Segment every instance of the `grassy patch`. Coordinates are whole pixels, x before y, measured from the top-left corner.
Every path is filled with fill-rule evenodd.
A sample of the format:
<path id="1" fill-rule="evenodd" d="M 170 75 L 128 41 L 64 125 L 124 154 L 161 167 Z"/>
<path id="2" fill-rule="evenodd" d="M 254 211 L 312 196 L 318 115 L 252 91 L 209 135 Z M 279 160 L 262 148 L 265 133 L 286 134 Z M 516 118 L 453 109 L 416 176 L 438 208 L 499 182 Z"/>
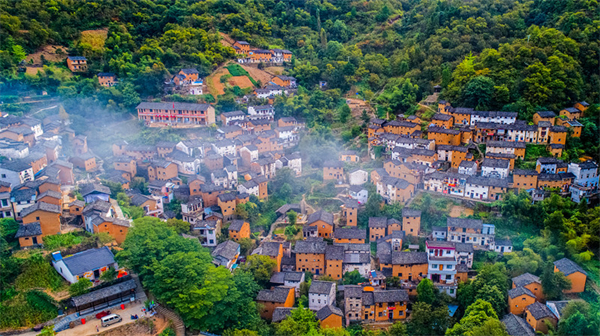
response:
<path id="1" fill-rule="evenodd" d="M 61 248 L 69 248 L 75 245 L 80 244 L 83 240 L 81 236 L 78 236 L 71 232 L 64 234 L 51 235 L 44 237 L 44 248 L 48 250 L 55 250 Z"/>
<path id="2" fill-rule="evenodd" d="M 15 281 L 15 287 L 20 291 L 37 288 L 50 289 L 55 291 L 60 289 L 65 283 L 63 279 L 52 266 L 49 261 L 45 260 L 41 254 L 36 254 L 24 261 L 21 272 Z"/>
<path id="3" fill-rule="evenodd" d="M 249 73 L 238 64 L 232 63 L 234 64 L 227 65 L 226 67 L 229 72 L 232 76 L 247 76 L 250 80 L 254 86 L 258 86 L 256 81 L 251 77 Z"/>
<path id="4" fill-rule="evenodd" d="M 30 291 L 26 293 L 21 293 L 9 300 L 0 303 L 0 329 L 13 328 L 18 328 L 26 326 L 31 327 L 43 322 L 53 319 L 57 316 L 57 308 L 54 301 L 45 293 L 37 291 Z"/>
<path id="5" fill-rule="evenodd" d="M 94 50 L 103 50 L 107 36 L 108 30 L 106 29 L 98 29 L 96 30 L 89 30 L 81 32 L 80 44 L 86 44 L 90 46 Z"/>

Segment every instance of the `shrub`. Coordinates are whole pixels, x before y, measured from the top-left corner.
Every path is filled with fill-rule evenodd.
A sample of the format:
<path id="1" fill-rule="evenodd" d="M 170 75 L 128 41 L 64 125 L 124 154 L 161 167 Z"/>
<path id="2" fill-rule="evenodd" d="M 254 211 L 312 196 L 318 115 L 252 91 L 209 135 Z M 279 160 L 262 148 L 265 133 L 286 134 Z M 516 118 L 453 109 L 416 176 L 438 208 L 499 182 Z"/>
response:
<path id="1" fill-rule="evenodd" d="M 85 278 L 80 278 L 77 283 L 72 284 L 69 288 L 69 294 L 72 296 L 78 296 L 86 293 L 88 288 L 92 286 L 92 285 L 91 281 Z"/>
<path id="2" fill-rule="evenodd" d="M 33 288 L 45 288 L 55 290 L 59 288 L 63 283 L 63 279 L 56 271 L 49 262 L 44 259 L 41 254 L 34 254 L 25 261 L 24 261 L 21 269 L 22 271 L 16 279 L 15 284 L 16 288 L 21 291 Z"/>
<path id="3" fill-rule="evenodd" d="M 44 245 L 45 249 L 50 250 L 55 250 L 61 248 L 70 248 L 81 243 L 82 241 L 82 237 L 76 235 L 71 232 L 64 234 L 51 235 L 44 237 Z"/>

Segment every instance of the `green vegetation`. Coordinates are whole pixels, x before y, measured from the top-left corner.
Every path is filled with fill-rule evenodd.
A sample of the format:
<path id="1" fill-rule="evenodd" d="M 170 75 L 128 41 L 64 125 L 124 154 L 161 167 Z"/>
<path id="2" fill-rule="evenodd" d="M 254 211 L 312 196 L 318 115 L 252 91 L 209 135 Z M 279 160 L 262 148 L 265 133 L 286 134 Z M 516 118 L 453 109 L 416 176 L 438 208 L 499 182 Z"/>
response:
<path id="1" fill-rule="evenodd" d="M 242 270 L 236 271 L 233 275 L 223 267 L 215 268 L 208 250 L 202 247 L 198 242 L 181 237 L 172 227 L 154 217 L 145 217 L 135 220 L 123 245 L 123 249 L 117 256 L 121 263 L 140 275 L 144 287 L 154 293 L 159 301 L 176 310 L 182 317 L 189 328 L 214 332 L 221 332 L 226 329 L 242 329 L 261 330 L 265 324 L 258 315 L 254 299 L 260 287 L 256 282 L 253 274 Z"/>
<path id="2" fill-rule="evenodd" d="M 32 327 L 37 324 L 47 321 L 57 316 L 57 307 L 55 301 L 45 293 L 38 291 L 30 291 L 24 294 L 20 293 L 7 301 L 3 301 L 0 305 L 0 328 L 19 328 L 25 326 Z"/>
<path id="3" fill-rule="evenodd" d="M 44 237 L 44 248 L 48 250 L 56 250 L 62 248 L 69 248 L 82 243 L 83 239 L 82 237 L 72 232 L 63 234 L 51 235 Z"/>
<path id="4" fill-rule="evenodd" d="M 80 278 L 76 283 L 72 284 L 69 288 L 69 294 L 72 296 L 78 296 L 86 293 L 88 289 L 92 286 L 92 284 L 90 280 L 85 278 Z"/>
<path id="5" fill-rule="evenodd" d="M 255 87 L 259 87 L 259 86 L 256 80 L 244 69 L 238 64 L 233 63 L 226 66 L 229 72 L 232 76 L 246 76 L 252 83 Z"/>

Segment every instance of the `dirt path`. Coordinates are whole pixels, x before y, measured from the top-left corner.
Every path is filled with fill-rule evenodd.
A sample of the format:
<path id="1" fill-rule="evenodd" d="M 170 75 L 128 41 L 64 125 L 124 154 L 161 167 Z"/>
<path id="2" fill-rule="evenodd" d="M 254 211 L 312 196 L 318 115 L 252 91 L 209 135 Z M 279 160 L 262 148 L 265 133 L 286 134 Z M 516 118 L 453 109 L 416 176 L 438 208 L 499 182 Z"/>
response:
<path id="1" fill-rule="evenodd" d="M 221 36 L 222 37 L 221 42 L 224 46 L 233 46 L 233 45 L 235 42 L 236 41 L 227 34 L 222 32 L 218 32 Z"/>

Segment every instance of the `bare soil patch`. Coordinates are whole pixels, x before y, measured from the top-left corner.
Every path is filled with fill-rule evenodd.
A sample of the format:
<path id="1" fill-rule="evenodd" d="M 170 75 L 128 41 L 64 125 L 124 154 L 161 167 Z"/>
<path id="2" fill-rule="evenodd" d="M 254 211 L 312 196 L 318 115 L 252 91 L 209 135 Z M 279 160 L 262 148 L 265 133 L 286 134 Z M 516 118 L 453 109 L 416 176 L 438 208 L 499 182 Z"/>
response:
<path id="1" fill-rule="evenodd" d="M 224 84 L 220 82 L 221 76 L 230 74 L 226 67 L 222 67 L 210 75 L 206 78 L 207 84 L 209 91 L 215 98 L 219 95 L 224 94 Z"/>
<path id="2" fill-rule="evenodd" d="M 254 67 L 252 67 L 240 64 L 242 68 L 246 70 L 255 81 L 259 81 L 264 85 L 270 82 L 271 80 L 274 76 L 267 72 Z"/>
<path id="3" fill-rule="evenodd" d="M 222 44 L 226 46 L 233 46 L 234 42 L 235 43 L 234 39 L 229 36 L 228 34 L 221 32 L 218 33 L 222 36 L 221 43 Z"/>
<path id="4" fill-rule="evenodd" d="M 238 86 L 242 88 L 254 87 L 252 83 L 248 77 L 246 76 L 233 76 L 235 77 L 231 77 L 228 81 L 229 84 L 233 86 Z"/>
<path id="5" fill-rule="evenodd" d="M 347 98 L 346 101 L 352 112 L 352 116 L 356 118 L 361 116 L 363 110 L 367 110 L 369 114 L 372 110 L 371 106 L 366 102 L 361 99 L 351 98 Z"/>
<path id="6" fill-rule="evenodd" d="M 456 205 L 454 205 L 450 210 L 450 217 L 456 218 L 461 216 L 463 214 L 466 216 L 470 216 L 474 214 L 474 213 L 473 209 L 470 209 L 462 206 Z"/>
<path id="7" fill-rule="evenodd" d="M 283 74 L 284 70 L 284 67 L 283 67 L 271 66 L 273 67 L 268 67 L 264 69 L 264 71 L 269 73 L 274 76 Z"/>
<path id="8" fill-rule="evenodd" d="M 67 51 L 65 47 L 58 45 L 46 45 L 41 47 L 34 53 L 28 55 L 25 60 L 29 64 L 33 58 L 33 65 L 42 65 L 41 58 L 42 54 L 47 61 L 56 62 L 60 62 L 67 58 Z M 37 74 L 36 70 L 33 74 Z"/>

